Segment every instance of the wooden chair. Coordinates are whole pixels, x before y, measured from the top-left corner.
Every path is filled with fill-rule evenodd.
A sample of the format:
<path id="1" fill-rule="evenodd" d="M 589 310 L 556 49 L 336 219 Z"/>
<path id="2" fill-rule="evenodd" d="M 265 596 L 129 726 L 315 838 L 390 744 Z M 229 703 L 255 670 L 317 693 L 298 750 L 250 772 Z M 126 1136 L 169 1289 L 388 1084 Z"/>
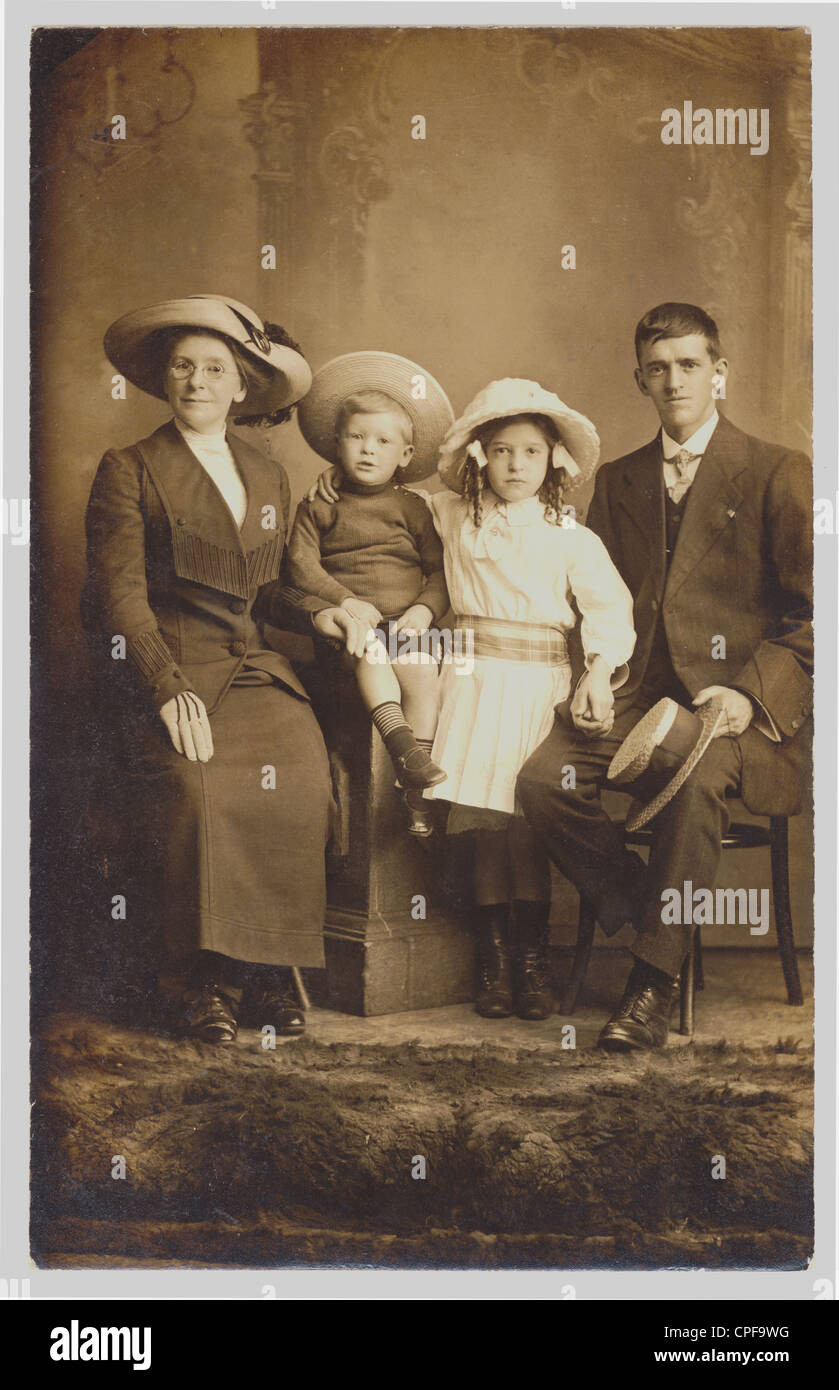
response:
<path id="1" fill-rule="evenodd" d="M 770 848 L 773 899 L 779 952 L 790 1005 L 802 1005 L 803 999 L 795 949 L 789 886 L 788 837 L 788 817 L 770 817 L 768 826 L 732 822 L 722 842 L 722 850 L 762 848 Z M 576 948 L 571 973 L 562 995 L 561 1012 L 565 1015 L 574 1013 L 588 968 L 595 934 L 596 919 L 590 903 L 581 897 Z M 704 987 L 700 930 L 697 926 L 681 975 L 680 1008 L 680 1034 L 693 1036 L 695 992 Z M 624 830 L 625 843 L 631 847 L 651 846 L 654 830 L 644 828 L 631 833 Z"/>

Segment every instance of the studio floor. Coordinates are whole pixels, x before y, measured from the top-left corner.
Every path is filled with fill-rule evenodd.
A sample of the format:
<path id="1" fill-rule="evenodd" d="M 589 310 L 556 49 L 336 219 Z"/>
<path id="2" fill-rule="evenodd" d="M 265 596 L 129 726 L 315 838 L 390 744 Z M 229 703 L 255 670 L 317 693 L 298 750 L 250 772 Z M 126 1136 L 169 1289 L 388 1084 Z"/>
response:
<path id="1" fill-rule="evenodd" d="M 595 1047 L 599 1031 L 621 993 L 630 962 L 621 951 L 596 951 L 571 1038 L 562 1014 L 540 1023 L 483 1020 L 469 1004 L 368 1019 L 313 1007 L 305 1036 L 267 1046 L 259 1031 L 243 1028 L 233 1047 L 210 1047 L 73 1004 L 55 1009 L 38 1029 L 33 1050 L 33 1254 L 40 1267 L 160 1266 L 514 1268 L 805 1268 L 812 1252 L 812 964 L 799 957 L 805 1005 L 789 1007 L 775 951 L 706 952 L 706 987 L 697 997 L 695 1038 L 671 1032 L 669 1050 L 615 1057 Z M 427 1166 L 422 1183 L 412 1179 L 417 1154 Z"/>
<path id="2" fill-rule="evenodd" d="M 621 995 L 632 960 L 627 952 L 604 949 L 593 952 L 588 978 L 573 1018 L 556 1013 L 546 1022 L 532 1023 L 513 1018 L 497 1021 L 484 1020 L 467 1004 L 368 1018 L 362 1018 L 313 1007 L 308 1018 L 309 1035 L 325 1043 L 350 1042 L 396 1043 L 419 1040 L 430 1045 L 492 1043 L 500 1045 L 554 1048 L 562 1043 L 563 1027 L 570 1022 L 576 1028 L 576 1046 L 580 1049 L 594 1047 L 600 1030 Z M 805 1005 L 789 1007 L 777 951 L 768 950 L 714 950 L 704 952 L 705 988 L 696 997 L 695 1040 L 698 1044 L 719 1041 L 763 1046 L 791 1036 L 805 1048 L 812 1046 L 813 964 L 810 955 L 797 956 Z M 683 1046 L 691 1041 L 672 1030 L 669 1046 Z M 557 979 L 563 980 L 570 964 L 567 957 L 558 964 Z M 673 1028 L 678 1027 L 678 1005 L 674 1011 Z"/>

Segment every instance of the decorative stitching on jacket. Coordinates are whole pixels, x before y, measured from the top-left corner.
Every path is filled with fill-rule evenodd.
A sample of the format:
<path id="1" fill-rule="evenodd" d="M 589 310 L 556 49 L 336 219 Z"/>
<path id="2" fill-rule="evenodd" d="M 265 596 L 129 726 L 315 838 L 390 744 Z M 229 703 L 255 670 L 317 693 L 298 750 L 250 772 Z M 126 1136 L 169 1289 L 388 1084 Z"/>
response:
<path id="1" fill-rule="evenodd" d="M 161 671 L 173 665 L 173 656 L 159 631 L 155 630 L 134 637 L 128 641 L 128 653 L 144 679 L 150 680 Z"/>
<path id="2" fill-rule="evenodd" d="M 278 577 L 283 546 L 282 537 L 278 532 L 262 546 L 245 554 L 235 552 L 219 546 L 181 528 L 174 526 L 172 538 L 175 567 L 178 576 L 246 600 L 252 590 Z"/>

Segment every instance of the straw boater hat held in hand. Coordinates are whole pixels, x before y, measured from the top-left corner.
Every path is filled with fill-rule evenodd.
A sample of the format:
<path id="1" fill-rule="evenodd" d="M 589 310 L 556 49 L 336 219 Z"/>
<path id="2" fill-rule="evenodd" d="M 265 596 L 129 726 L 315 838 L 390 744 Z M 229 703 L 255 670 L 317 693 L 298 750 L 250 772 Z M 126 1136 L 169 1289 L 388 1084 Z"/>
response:
<path id="1" fill-rule="evenodd" d="M 648 769 L 655 749 L 667 755 L 667 766 L 661 776 L 662 788 L 647 805 L 634 804 L 626 820 L 626 829 L 631 832 L 640 829 L 656 816 L 673 798 L 690 775 L 710 745 L 726 715 L 719 701 L 712 698 L 694 712 L 681 706 L 673 699 L 666 697 L 655 704 L 630 731 L 613 757 L 608 770 L 608 778 L 617 785 L 632 782 Z"/>
<path id="2" fill-rule="evenodd" d="M 167 345 L 178 332 L 205 332 L 218 335 L 227 341 L 244 370 L 248 393 L 236 407 L 240 416 L 269 416 L 299 401 L 311 384 L 311 370 L 299 349 L 279 326 L 264 323 L 249 306 L 226 296 L 208 294 L 164 301 L 126 314 L 111 325 L 105 334 L 104 349 L 110 361 L 133 385 L 160 399 L 167 400 L 162 359 Z"/>
<path id="3" fill-rule="evenodd" d="M 298 421 L 301 431 L 310 447 L 324 459 L 334 464 L 338 463 L 336 436 L 336 418 L 343 402 L 354 395 L 366 392 L 384 393 L 406 412 L 413 424 L 413 453 L 409 465 L 400 471 L 400 482 L 420 481 L 434 471 L 441 439 L 453 420 L 453 410 L 446 394 L 434 377 L 415 362 L 397 355 L 380 351 L 363 350 L 334 358 L 318 370 L 314 377 L 311 390 L 298 410 Z"/>
<path id="4" fill-rule="evenodd" d="M 552 467 L 565 469 L 568 479 L 567 489 L 576 488 L 593 474 L 599 459 L 600 441 L 594 425 L 585 417 L 564 404 L 555 394 L 528 380 L 508 378 L 492 382 L 475 397 L 458 420 L 450 428 L 441 446 L 438 467 L 439 475 L 451 490 L 462 493 L 464 466 L 470 451 L 482 468 L 486 463 L 482 448 L 475 440 L 482 428 L 494 421 L 518 415 L 543 415 L 555 425 L 559 439 L 552 452 Z"/>

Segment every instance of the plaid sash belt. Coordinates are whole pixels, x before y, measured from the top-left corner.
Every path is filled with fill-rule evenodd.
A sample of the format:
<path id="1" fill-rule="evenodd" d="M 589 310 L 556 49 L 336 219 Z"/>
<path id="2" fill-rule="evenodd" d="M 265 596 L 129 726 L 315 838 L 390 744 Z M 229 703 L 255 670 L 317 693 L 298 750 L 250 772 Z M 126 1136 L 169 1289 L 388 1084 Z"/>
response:
<path id="1" fill-rule="evenodd" d="M 544 665 L 570 665 L 566 640 L 561 630 L 550 626 L 470 615 L 456 614 L 454 626 L 466 633 L 472 655 L 479 659 L 496 659 Z"/>

